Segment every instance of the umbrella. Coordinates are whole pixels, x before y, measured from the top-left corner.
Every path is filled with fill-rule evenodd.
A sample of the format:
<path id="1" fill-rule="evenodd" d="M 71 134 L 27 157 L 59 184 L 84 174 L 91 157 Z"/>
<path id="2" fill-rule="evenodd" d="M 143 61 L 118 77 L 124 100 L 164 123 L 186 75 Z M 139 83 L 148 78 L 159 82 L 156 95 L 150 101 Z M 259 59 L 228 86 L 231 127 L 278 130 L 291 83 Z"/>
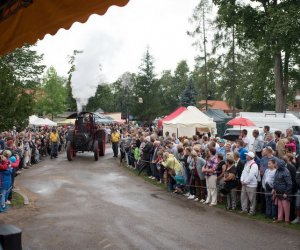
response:
<path id="1" fill-rule="evenodd" d="M 242 117 L 237 117 L 227 122 L 227 125 L 234 126 L 255 126 L 255 124 L 253 122 L 246 118 Z"/>
<path id="2" fill-rule="evenodd" d="M 0 54 L 1 56 L 11 51 L 17 47 L 21 47 L 24 43 L 33 44 L 39 39 L 42 39 L 47 33 L 54 35 L 60 28 L 69 29 L 73 23 L 77 21 L 82 23 L 86 22 L 90 15 L 93 14 L 104 15 L 110 6 L 114 5 L 119 6 L 125 6 L 129 0 L 90 0 L 86 1 L 80 0 L 53 0 L 49 1 L 41 0 L 2 0 L 0 3 L 0 42 Z"/>

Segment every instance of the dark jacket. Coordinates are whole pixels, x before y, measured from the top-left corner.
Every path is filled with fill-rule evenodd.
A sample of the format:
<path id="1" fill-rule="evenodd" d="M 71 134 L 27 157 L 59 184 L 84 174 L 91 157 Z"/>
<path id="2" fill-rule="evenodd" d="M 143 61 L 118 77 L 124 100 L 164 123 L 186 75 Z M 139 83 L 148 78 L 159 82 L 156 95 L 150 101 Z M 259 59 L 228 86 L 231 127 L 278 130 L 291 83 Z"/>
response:
<path id="1" fill-rule="evenodd" d="M 290 173 L 292 181 L 292 192 L 294 195 L 297 191 L 296 175 L 296 169 L 294 165 L 292 164 L 287 164 L 286 166 Z"/>
<path id="2" fill-rule="evenodd" d="M 238 176 L 236 176 L 238 180 L 239 180 L 241 176 L 244 169 L 244 164 L 245 166 L 244 161 L 243 163 L 240 159 L 236 165 L 237 175 Z"/>
<path id="3" fill-rule="evenodd" d="M 145 146 L 142 151 L 143 151 L 142 158 L 142 160 L 150 161 L 150 158 L 153 153 L 153 144 L 151 142 L 147 142 Z"/>
<path id="4" fill-rule="evenodd" d="M 292 193 L 292 181 L 290 173 L 288 169 L 286 168 L 285 164 L 282 160 L 277 163 L 278 165 L 277 172 L 276 170 L 274 181 L 274 187 L 273 187 L 278 195 L 283 194 L 288 194 L 288 195 Z"/>

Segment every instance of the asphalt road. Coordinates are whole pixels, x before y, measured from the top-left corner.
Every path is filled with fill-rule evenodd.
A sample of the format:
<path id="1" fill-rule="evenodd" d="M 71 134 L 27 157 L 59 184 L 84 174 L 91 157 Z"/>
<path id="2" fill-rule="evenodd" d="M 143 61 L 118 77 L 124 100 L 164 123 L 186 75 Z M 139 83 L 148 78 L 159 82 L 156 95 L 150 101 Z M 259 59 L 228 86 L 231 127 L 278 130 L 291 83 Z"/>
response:
<path id="1" fill-rule="evenodd" d="M 29 196 L 31 203 L 27 207 L 19 209 L 12 209 L 8 212 L 0 215 L 0 222 L 18 225 L 23 231 L 23 248 L 35 250 L 58 249 L 190 249 L 277 249 L 300 249 L 300 232 L 275 225 L 257 221 L 224 211 L 219 208 L 213 208 L 181 198 L 168 193 L 132 174 L 119 165 L 118 160 L 112 157 L 112 153 L 108 152 L 106 156 L 95 163 L 92 155 L 87 153 L 78 155 L 72 162 L 68 162 L 64 154 L 53 160 L 48 159 L 23 172 L 17 179 L 16 186 Z"/>

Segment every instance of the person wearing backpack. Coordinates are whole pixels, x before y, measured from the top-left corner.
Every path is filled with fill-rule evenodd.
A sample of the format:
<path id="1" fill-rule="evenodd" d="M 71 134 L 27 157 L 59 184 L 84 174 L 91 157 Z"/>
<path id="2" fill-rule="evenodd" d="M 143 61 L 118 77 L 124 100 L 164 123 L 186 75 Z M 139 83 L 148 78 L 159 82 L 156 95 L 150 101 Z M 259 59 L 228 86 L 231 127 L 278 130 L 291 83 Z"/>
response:
<path id="1" fill-rule="evenodd" d="M 242 171 L 241 180 L 242 188 L 241 195 L 242 213 L 247 213 L 247 211 L 249 215 L 255 215 L 256 209 L 256 191 L 258 183 L 258 178 L 260 177 L 257 164 L 256 164 L 255 160 L 255 156 L 253 152 L 249 152 L 247 153 L 246 154 L 246 161 L 243 172 Z M 250 209 L 249 206 L 249 202 L 250 204 Z"/>

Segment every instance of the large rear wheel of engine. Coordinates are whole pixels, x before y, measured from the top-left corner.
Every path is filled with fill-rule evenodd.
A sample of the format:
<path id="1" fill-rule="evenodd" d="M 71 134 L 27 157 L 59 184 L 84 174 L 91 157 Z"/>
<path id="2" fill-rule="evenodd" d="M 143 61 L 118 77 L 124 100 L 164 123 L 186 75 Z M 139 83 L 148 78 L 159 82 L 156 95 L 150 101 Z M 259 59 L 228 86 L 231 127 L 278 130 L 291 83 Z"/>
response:
<path id="1" fill-rule="evenodd" d="M 68 141 L 67 144 L 66 149 L 67 155 L 67 159 L 70 161 L 72 161 L 73 155 L 73 153 L 71 141 Z"/>
<path id="2" fill-rule="evenodd" d="M 94 143 L 94 148 L 93 146 L 94 154 L 95 161 L 98 161 L 99 157 L 99 151 L 98 142 L 97 139 Z"/>

